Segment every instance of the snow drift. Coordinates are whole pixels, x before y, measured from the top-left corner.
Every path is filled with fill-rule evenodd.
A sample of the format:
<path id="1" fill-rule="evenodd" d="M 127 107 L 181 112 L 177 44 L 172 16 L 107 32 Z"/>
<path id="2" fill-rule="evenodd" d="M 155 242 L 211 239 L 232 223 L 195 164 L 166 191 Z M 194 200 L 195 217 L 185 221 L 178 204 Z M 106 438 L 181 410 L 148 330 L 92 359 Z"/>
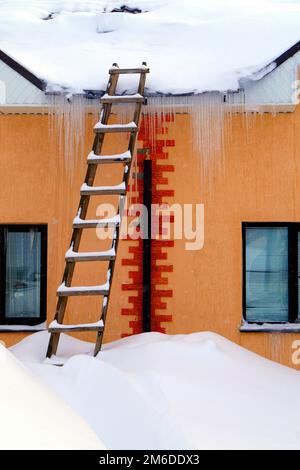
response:
<path id="1" fill-rule="evenodd" d="M 25 362 L 32 371 L 80 414 L 84 417 L 108 448 L 119 449 L 292 449 L 300 449 L 300 411 L 297 405 L 300 389 L 300 375 L 298 371 L 274 363 L 244 349 L 218 335 L 211 333 L 169 336 L 158 333 L 141 334 L 106 345 L 97 358 L 90 357 L 94 345 L 62 335 L 59 353 L 63 356 L 76 354 L 61 367 L 43 364 L 48 338 L 46 331 L 28 337 L 11 349 L 14 355 Z"/>
<path id="2" fill-rule="evenodd" d="M 239 85 L 239 78 L 260 69 L 299 40 L 300 2 L 284 0 L 215 0 L 131 0 L 124 1 L 108 0 L 82 1 L 78 0 L 0 0 L 0 48 L 49 83 L 49 89 L 56 89 L 56 84 L 77 91 L 88 90 L 104 90 L 107 80 L 107 70 L 114 61 L 125 67 L 136 66 L 146 60 L 151 68 L 148 86 L 151 92 L 176 93 L 198 92 L 216 90 L 236 90 Z M 120 7 L 124 5 L 142 12 L 135 14 L 120 12 Z M 121 91 L 134 88 L 129 78 L 123 80 Z"/>
<path id="3" fill-rule="evenodd" d="M 0 433 L 0 449 L 101 449 L 105 448 L 101 442 L 89 427 L 85 420 L 76 414 L 69 406 L 46 387 L 6 349 L 0 343 L 0 374 L 1 378 L 0 399 L 1 428 Z"/>

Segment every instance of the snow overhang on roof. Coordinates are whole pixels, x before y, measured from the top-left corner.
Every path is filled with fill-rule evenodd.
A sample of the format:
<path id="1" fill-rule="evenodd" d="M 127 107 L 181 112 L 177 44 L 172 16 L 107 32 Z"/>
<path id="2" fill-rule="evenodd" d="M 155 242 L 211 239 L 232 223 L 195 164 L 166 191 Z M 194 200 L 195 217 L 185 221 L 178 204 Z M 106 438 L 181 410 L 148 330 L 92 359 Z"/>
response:
<path id="1" fill-rule="evenodd" d="M 50 95 L 53 94 L 69 93 L 71 91 L 64 87 L 48 85 L 46 81 L 37 76 L 2 50 L 0 50 L 0 60 L 25 79 L 40 90 Z M 244 85 L 249 81 L 255 82 L 261 80 L 297 54 L 300 50 L 300 41 L 299 41 L 266 65 L 249 74 L 242 76 L 239 80 L 240 89 L 244 89 Z M 103 90 L 95 90 L 83 89 L 79 94 L 83 94 L 89 99 L 93 99 L 101 97 L 106 92 Z M 182 92 L 178 94 L 170 93 L 164 93 L 152 91 L 148 91 L 147 95 L 150 96 L 190 96 L 196 93 L 192 91 Z M 231 92 L 238 91 L 240 90 L 227 90 L 224 92 Z"/>
<path id="2" fill-rule="evenodd" d="M 98 97 L 105 89 L 107 81 L 107 71 L 113 62 L 118 62 L 120 66 L 133 67 L 146 60 L 151 70 L 147 83 L 149 95 L 165 96 L 198 94 L 208 91 L 238 91 L 245 79 L 258 81 L 281 65 L 299 51 L 299 40 L 300 1 L 268 0 L 246 0 L 242 2 L 235 0 L 226 0 L 226 7 L 223 0 L 186 0 L 183 7 L 181 0 L 129 0 L 125 2 L 94 0 L 80 1 L 50 0 L 12 0 L 5 2 L 0 0 L 0 35 L 3 61 L 40 89 L 48 93 L 70 92 L 76 94 L 84 93 L 89 98 Z M 119 92 L 127 92 L 136 87 L 127 77 Z M 261 66 L 249 66 L 252 64 L 268 64 Z M 270 62 L 270 57 L 278 57 Z"/>
<path id="3" fill-rule="evenodd" d="M 281 65 L 283 64 L 291 58 L 295 56 L 300 50 L 300 41 L 299 41 L 293 45 L 288 49 L 265 65 L 259 68 L 251 74 L 240 78 L 240 82 L 246 79 L 255 80 L 253 81 L 259 80 L 263 78 L 272 72 Z"/>

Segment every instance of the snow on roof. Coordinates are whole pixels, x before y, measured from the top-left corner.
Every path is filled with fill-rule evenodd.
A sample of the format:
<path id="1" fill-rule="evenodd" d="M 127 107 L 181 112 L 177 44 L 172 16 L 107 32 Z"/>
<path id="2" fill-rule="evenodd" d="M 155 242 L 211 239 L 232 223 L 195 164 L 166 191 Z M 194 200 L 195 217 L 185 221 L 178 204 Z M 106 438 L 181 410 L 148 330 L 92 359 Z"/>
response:
<path id="1" fill-rule="evenodd" d="M 41 332 L 32 335 L 11 348 L 12 353 L 21 360 L 44 382 L 85 418 L 106 446 L 111 449 L 294 449 L 300 449 L 300 411 L 297 405 L 300 393 L 300 373 L 259 356 L 214 333 L 204 332 L 187 335 L 165 335 L 158 333 L 149 333 L 132 336 L 106 345 L 96 358 L 92 357 L 93 344 L 81 341 L 66 335 L 62 335 L 58 353 L 63 356 L 73 355 L 62 368 L 46 365 L 44 360 L 48 339 L 48 332 Z M 277 355 L 278 339 L 274 338 L 273 351 Z"/>
<path id="2" fill-rule="evenodd" d="M 1 417 L 0 438 L 0 449 L 101 449 L 106 448 L 90 428 L 84 419 L 72 410 L 68 404 L 50 390 L 5 348 L 0 343 L 0 373 L 1 377 L 0 398 L 0 413 Z"/>
<path id="3" fill-rule="evenodd" d="M 180 94 L 213 90 L 233 90 L 239 87 L 239 78 L 257 71 L 288 49 L 299 40 L 300 0 L 184 0 L 88 0 L 0 0 L 0 48 L 38 77 L 48 83 L 48 89 L 53 90 L 63 86 L 78 92 L 85 90 L 105 90 L 108 69 L 114 61 L 124 67 L 138 66 L 145 60 L 152 69 L 146 86 L 153 92 Z M 124 77 L 123 90 L 133 88 L 133 84 L 128 77 Z M 121 11 L 124 4 L 123 10 L 132 11 L 136 14 Z"/>

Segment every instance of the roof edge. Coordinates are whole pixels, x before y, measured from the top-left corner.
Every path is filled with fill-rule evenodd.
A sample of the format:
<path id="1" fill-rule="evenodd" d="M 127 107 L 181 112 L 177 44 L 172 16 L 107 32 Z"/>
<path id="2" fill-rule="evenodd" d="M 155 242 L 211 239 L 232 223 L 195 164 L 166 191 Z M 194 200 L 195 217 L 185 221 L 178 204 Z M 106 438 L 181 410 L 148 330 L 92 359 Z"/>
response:
<path id="1" fill-rule="evenodd" d="M 272 69 L 263 74 L 264 75 L 258 79 L 260 79 L 270 74 L 280 66 L 292 57 L 298 52 L 300 51 L 300 41 L 299 41 L 293 45 L 288 49 L 268 63 L 261 68 L 254 72 L 254 77 L 262 72 L 262 71 L 267 70 L 273 64 L 275 65 Z M 246 77 L 242 77 L 242 79 L 246 79 L 250 78 L 251 80 L 251 76 L 247 77 L 246 75 Z"/>
<path id="2" fill-rule="evenodd" d="M 0 60 L 2 61 L 12 69 L 39 89 L 42 91 L 46 91 L 46 81 L 42 80 L 35 75 L 23 66 L 0 49 Z"/>
<path id="3" fill-rule="evenodd" d="M 280 66 L 282 64 L 297 53 L 300 49 L 300 41 L 299 41 L 296 43 L 284 52 L 279 56 L 272 61 L 274 63 L 276 63 L 276 67 Z"/>

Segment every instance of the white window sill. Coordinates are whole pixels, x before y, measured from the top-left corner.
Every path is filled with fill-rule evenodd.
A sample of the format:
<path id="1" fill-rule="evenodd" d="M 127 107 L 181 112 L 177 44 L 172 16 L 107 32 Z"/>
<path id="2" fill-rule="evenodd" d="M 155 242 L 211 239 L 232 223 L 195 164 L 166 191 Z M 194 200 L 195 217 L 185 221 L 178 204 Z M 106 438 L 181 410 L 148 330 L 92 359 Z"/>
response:
<path id="1" fill-rule="evenodd" d="M 267 323 L 259 324 L 243 322 L 240 327 L 240 332 L 267 332 L 274 333 L 278 332 L 289 333 L 300 333 L 300 323 L 283 323 L 279 324 Z"/>
<path id="2" fill-rule="evenodd" d="M 29 326 L 31 325 L 5 325 L 1 324 L 0 327 L 0 333 L 3 332 L 32 332 L 48 330 L 47 329 L 46 321 L 42 323 L 37 325 Z"/>

